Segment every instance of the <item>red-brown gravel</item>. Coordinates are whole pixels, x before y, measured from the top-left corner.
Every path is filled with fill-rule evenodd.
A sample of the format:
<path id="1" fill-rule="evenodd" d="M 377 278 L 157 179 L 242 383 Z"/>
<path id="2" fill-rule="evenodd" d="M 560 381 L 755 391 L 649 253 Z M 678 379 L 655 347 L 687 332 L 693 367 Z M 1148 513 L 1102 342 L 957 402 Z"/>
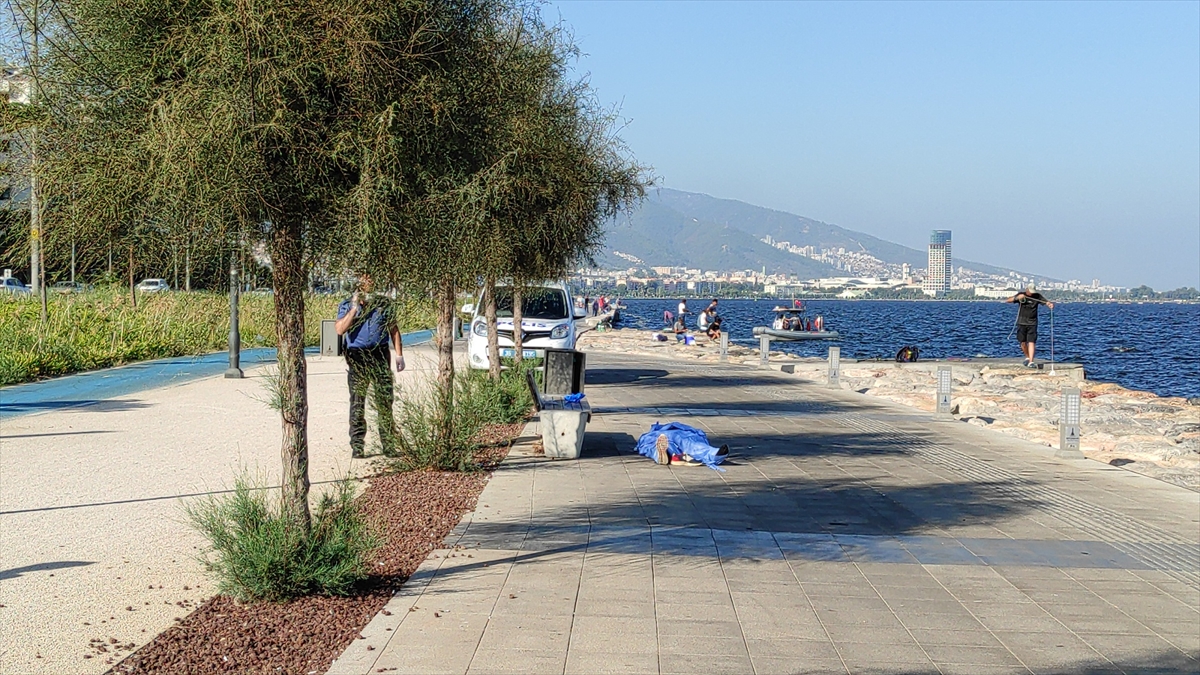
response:
<path id="1" fill-rule="evenodd" d="M 306 597 L 283 603 L 241 603 L 223 596 L 212 597 L 187 617 L 114 666 L 109 672 L 119 674 L 263 673 L 322 674 L 389 599 L 391 595 L 441 543 L 466 512 L 472 511 L 489 475 L 485 472 L 463 473 L 420 471 L 374 476 L 358 500 L 369 520 L 377 525 L 383 543 L 376 555 L 375 576 L 363 585 L 359 593 L 350 597 Z M 476 456 L 482 468 L 493 469 L 507 454 L 510 441 L 522 430 L 520 424 L 493 427 L 485 431 L 487 441 L 495 446 L 481 450 Z"/>

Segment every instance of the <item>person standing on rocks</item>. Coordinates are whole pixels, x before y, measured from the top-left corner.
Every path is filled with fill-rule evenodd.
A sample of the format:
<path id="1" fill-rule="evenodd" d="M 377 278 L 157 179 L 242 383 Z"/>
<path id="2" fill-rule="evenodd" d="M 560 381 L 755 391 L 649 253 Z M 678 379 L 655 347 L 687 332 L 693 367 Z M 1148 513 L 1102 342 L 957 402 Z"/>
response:
<path id="1" fill-rule="evenodd" d="M 395 452 L 395 426 L 393 414 L 394 383 L 388 344 L 390 340 L 395 350 L 395 368 L 397 372 L 404 371 L 403 346 L 396 319 L 394 304 L 390 298 L 372 293 L 373 283 L 369 275 L 364 274 L 359 277 L 358 291 L 339 305 L 335 328 L 339 336 L 345 336 L 344 353 L 348 367 L 348 382 L 350 397 L 349 430 L 352 458 L 363 458 L 366 430 L 365 408 L 367 392 L 371 390 L 377 417 L 382 451 L 386 456 Z"/>
<path id="2" fill-rule="evenodd" d="M 1035 360 L 1035 355 L 1038 332 L 1038 306 L 1044 304 L 1051 309 L 1055 306 L 1042 295 L 1036 292 L 1034 285 L 1030 284 L 1024 290 L 1007 299 L 1006 302 L 1019 304 L 1018 314 L 1016 322 L 1016 336 L 1025 358 L 1024 363 L 1025 367 L 1036 367 Z"/>
<path id="3" fill-rule="evenodd" d="M 681 299 L 677 307 L 677 311 L 676 315 L 679 320 L 683 321 L 686 326 L 686 320 L 685 316 L 688 312 L 687 307 L 687 302 L 686 298 Z"/>

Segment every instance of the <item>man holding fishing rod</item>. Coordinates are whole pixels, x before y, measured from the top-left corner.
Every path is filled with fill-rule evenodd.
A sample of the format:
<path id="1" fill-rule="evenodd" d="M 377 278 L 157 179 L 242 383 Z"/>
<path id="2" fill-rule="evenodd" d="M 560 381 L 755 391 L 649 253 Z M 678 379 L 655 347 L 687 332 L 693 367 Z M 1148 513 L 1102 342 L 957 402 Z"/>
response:
<path id="1" fill-rule="evenodd" d="M 1020 292 L 1009 298 L 1004 302 L 1020 304 L 1015 327 L 1016 336 L 1025 357 L 1024 366 L 1033 368 L 1037 366 L 1034 362 L 1038 329 L 1038 306 L 1044 304 L 1052 310 L 1055 305 L 1043 296 L 1036 292 L 1033 284 L 1029 284 L 1024 291 Z"/>

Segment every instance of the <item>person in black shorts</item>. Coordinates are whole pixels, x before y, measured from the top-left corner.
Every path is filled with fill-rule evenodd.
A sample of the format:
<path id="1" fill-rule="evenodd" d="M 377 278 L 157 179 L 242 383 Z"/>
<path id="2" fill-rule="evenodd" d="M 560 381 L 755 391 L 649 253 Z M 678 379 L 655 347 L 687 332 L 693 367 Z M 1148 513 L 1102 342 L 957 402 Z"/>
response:
<path id="1" fill-rule="evenodd" d="M 1024 363 L 1025 367 L 1037 367 L 1034 360 L 1038 333 L 1038 307 L 1043 304 L 1052 309 L 1054 305 L 1043 296 L 1035 291 L 1035 287 L 1031 284 L 1023 291 L 1007 299 L 1006 302 L 1019 304 L 1018 315 L 1016 325 L 1016 336 L 1025 358 Z"/>

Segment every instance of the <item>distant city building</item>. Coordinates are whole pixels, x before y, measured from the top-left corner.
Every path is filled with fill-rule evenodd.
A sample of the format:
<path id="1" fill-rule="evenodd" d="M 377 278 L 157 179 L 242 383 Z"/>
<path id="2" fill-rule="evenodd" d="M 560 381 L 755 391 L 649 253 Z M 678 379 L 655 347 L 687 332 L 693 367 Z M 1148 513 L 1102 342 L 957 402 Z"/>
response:
<path id="1" fill-rule="evenodd" d="M 944 295 L 950 291 L 953 271 L 951 240 L 951 230 L 934 230 L 931 234 L 930 243 L 928 249 L 928 265 L 923 287 L 925 294 L 933 296 Z"/>

